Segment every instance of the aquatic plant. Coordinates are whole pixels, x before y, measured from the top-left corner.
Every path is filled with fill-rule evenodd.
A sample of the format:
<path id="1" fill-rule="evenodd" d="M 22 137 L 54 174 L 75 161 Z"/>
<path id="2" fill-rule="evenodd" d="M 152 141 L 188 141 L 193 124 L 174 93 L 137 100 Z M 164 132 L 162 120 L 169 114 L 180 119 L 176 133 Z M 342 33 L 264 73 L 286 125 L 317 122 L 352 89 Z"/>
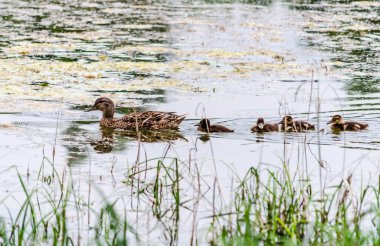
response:
<path id="1" fill-rule="evenodd" d="M 380 241 L 379 207 L 380 183 L 376 186 L 367 184 L 361 187 L 356 191 L 352 184 L 352 175 L 348 176 L 337 185 L 327 188 L 321 197 L 321 192 L 314 188 L 312 181 L 308 179 L 304 180 L 297 174 L 290 174 L 285 164 L 283 170 L 278 171 L 250 169 L 234 190 L 234 208 L 231 216 L 221 213 L 217 215 L 217 219 L 224 222 L 220 224 L 215 244 L 230 245 L 250 245 L 259 243 L 295 245 L 302 244 L 320 244 L 343 245 L 349 244 L 360 245 L 364 244 L 377 245 Z M 264 180 L 262 176 L 268 176 Z"/>
<path id="2" fill-rule="evenodd" d="M 123 245 L 140 242 L 156 244 L 156 241 L 150 241 L 138 227 L 129 223 L 128 217 L 136 215 L 142 209 L 145 215 L 152 215 L 150 221 L 163 229 L 166 242 L 173 245 L 180 241 L 179 232 L 184 229 L 191 230 L 190 244 L 197 244 L 206 240 L 212 245 L 250 245 L 259 243 L 296 245 L 301 244 L 334 244 L 343 245 L 347 243 L 376 245 L 380 243 L 380 178 L 377 184 L 363 184 L 355 187 L 352 173 L 345 177 L 336 185 L 327 187 L 321 192 L 310 178 L 298 171 L 290 171 L 286 162 L 279 169 L 251 167 L 243 177 L 235 176 L 232 181 L 229 204 L 223 201 L 216 176 L 212 184 L 207 184 L 200 173 L 197 165 L 192 166 L 166 155 L 160 158 L 139 162 L 128 169 L 124 183 L 131 191 L 128 199 L 121 195 L 111 200 L 89 181 L 86 195 L 82 193 L 69 169 L 59 170 L 45 157 L 36 180 L 32 182 L 29 176 L 25 177 L 17 171 L 17 175 L 23 194 L 19 207 L 9 207 L 9 196 L 3 199 L 0 204 L 8 209 L 9 217 L 1 217 L 0 230 L 0 237 L 4 245 L 37 245 L 41 244 L 58 245 L 79 245 L 96 243 L 98 245 Z M 210 225 L 207 237 L 202 239 L 196 232 L 199 208 L 209 203 L 208 215 L 200 219 L 207 221 Z M 184 209 L 193 220 L 188 228 L 182 228 Z M 94 189 L 101 198 L 94 202 L 90 198 Z M 194 197 L 189 197 L 184 187 L 193 191 Z M 127 205 L 126 199 L 132 204 Z"/>
<path id="3" fill-rule="evenodd" d="M 86 202 L 85 197 L 81 196 L 74 183 L 71 175 L 64 172 L 60 175 L 53 165 L 48 159 L 44 158 L 38 177 L 34 185 L 28 185 L 31 180 L 25 180 L 20 173 L 16 170 L 20 186 L 22 187 L 23 195 L 24 200 L 20 202 L 19 207 L 8 207 L 9 197 L 4 198 L 0 204 L 7 209 L 9 214 L 9 218 L 1 218 L 0 229 L 0 239 L 2 245 L 72 245 L 91 244 L 95 243 L 98 245 L 127 245 L 128 241 L 127 232 L 134 235 L 133 228 L 130 227 L 125 216 L 127 211 L 120 212 L 115 207 L 115 203 L 110 203 L 106 199 L 95 206 L 91 204 L 89 198 Z M 90 218 L 94 218 L 93 222 Z M 88 195 L 90 196 L 90 189 Z"/>

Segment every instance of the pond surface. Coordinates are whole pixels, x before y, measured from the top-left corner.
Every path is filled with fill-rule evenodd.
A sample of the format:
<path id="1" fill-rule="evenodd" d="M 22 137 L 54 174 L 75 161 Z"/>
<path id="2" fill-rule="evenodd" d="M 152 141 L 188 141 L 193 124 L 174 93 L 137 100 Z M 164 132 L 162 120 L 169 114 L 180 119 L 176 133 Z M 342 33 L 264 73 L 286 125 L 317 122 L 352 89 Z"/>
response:
<path id="1" fill-rule="evenodd" d="M 88 182 L 102 190 L 111 201 L 120 195 L 135 204 L 137 199 L 126 182 L 130 168 L 139 161 L 155 166 L 159 157 L 178 157 L 181 166 L 196 161 L 205 187 L 211 187 L 216 178 L 225 191 L 230 190 L 232 177 L 243 176 L 250 167 L 280 168 L 285 160 L 292 171 L 305 172 L 306 176 L 318 177 L 322 160 L 325 186 L 353 172 L 355 182 L 369 181 L 378 175 L 380 142 L 380 55 L 379 3 L 375 1 L 344 1 L 311 3 L 278 1 L 259 1 L 250 3 L 207 1 L 137 1 L 25 1 L 17 0 L 0 2 L 0 27 L 3 31 L 0 35 L 0 79 L 2 87 L 0 91 L 0 156 L 3 185 L 0 189 L 0 197 L 12 196 L 6 207 L 15 202 L 21 193 L 14 166 L 24 176 L 36 177 L 45 156 L 61 169 L 69 168 L 77 183 Z M 134 110 L 162 110 L 188 115 L 178 132 L 144 133 L 140 143 L 132 133 L 117 131 L 106 131 L 99 128 L 100 112 L 84 112 L 99 96 L 108 96 L 117 103 L 117 117 Z M 252 134 L 249 130 L 259 117 L 263 117 L 269 122 L 278 122 L 287 113 L 299 119 L 307 119 L 319 125 L 321 132 L 289 133 Z M 168 229 L 149 214 L 150 203 L 147 197 L 142 208 L 129 207 L 131 224 L 144 231 L 142 239 L 155 244 L 165 244 L 174 238 L 167 236 Z M 370 128 L 362 132 L 332 133 L 326 124 L 334 114 L 342 114 L 347 118 L 367 122 Z M 201 243 L 207 242 L 206 237 L 212 207 L 208 200 L 199 204 L 196 236 Z M 205 115 L 214 123 L 219 123 L 235 129 L 235 133 L 203 135 L 194 126 Z M 174 241 L 186 244 L 190 239 L 193 213 L 182 208 L 179 232 Z M 183 195 L 189 199 L 193 196 L 191 189 L 192 178 L 188 177 L 183 187 Z M 205 197 L 211 198 L 213 193 L 204 187 Z M 94 193 L 91 201 L 96 202 L 99 197 Z M 224 205 L 229 203 L 226 191 Z M 146 225 L 140 221 L 147 220 L 152 224 Z M 319 178 L 312 182 L 319 185 Z M 88 192 L 83 184 L 83 193 Z"/>

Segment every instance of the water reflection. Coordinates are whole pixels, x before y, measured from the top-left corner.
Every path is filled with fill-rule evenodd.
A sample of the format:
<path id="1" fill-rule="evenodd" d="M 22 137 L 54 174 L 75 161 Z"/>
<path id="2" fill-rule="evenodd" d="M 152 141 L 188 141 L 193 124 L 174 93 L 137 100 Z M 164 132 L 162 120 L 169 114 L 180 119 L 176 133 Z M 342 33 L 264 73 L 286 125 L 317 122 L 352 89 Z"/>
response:
<path id="1" fill-rule="evenodd" d="M 259 133 L 255 133 L 256 137 L 256 142 L 259 142 L 257 143 L 261 142 L 265 142 L 264 135 L 266 133 L 262 132 L 257 132 Z"/>
<path id="2" fill-rule="evenodd" d="M 210 135 L 208 134 L 202 134 L 199 138 L 203 143 L 204 141 L 204 143 L 209 141 L 210 139 Z"/>
<path id="3" fill-rule="evenodd" d="M 99 140 L 95 140 L 90 142 L 91 146 L 93 147 L 96 152 L 101 153 L 108 153 L 112 151 L 114 143 L 114 129 L 107 128 L 103 127 L 100 127 L 101 135 L 101 139 Z"/>
<path id="4" fill-rule="evenodd" d="M 86 143 L 88 143 L 89 139 L 88 131 L 85 130 L 81 128 L 79 124 L 71 124 L 68 128 L 63 131 L 63 135 L 62 139 L 63 141 L 63 145 L 67 150 L 68 153 L 66 159 L 67 157 L 67 163 L 70 165 L 77 165 L 78 163 L 82 163 L 87 159 L 88 155 L 88 149 L 86 149 Z"/>
<path id="5" fill-rule="evenodd" d="M 83 163 L 88 156 L 90 150 L 87 148 L 90 146 L 98 153 L 109 153 L 113 151 L 124 152 L 128 149 L 128 142 L 134 142 L 138 141 L 146 143 L 167 142 L 180 140 L 184 141 L 188 141 L 180 132 L 175 130 L 155 131 L 145 131 L 137 132 L 133 131 L 115 130 L 110 128 L 102 127 L 88 130 L 82 127 L 89 124 L 95 124 L 92 122 L 88 122 L 85 121 L 81 122 L 77 122 L 70 125 L 63 133 L 63 146 L 68 150 L 68 164 L 76 164 Z"/>
<path id="6" fill-rule="evenodd" d="M 181 133 L 177 131 L 173 130 L 163 130 L 161 131 L 143 131 L 139 132 L 131 131 L 116 131 L 117 136 L 120 137 L 127 137 L 144 142 L 150 142 L 148 143 L 157 142 L 166 142 L 171 141 L 182 140 L 187 141 L 187 139 L 181 135 Z"/>
<path id="7" fill-rule="evenodd" d="M 73 123 L 62 132 L 62 146 L 67 149 L 67 159 L 69 165 L 76 165 L 84 163 L 88 159 L 90 151 L 92 153 L 91 146 L 97 153 L 108 153 L 114 150 L 121 151 L 125 151 L 127 148 L 127 142 L 131 139 L 125 138 L 115 138 L 113 129 L 102 128 L 96 127 L 96 132 L 92 129 L 87 129 L 82 126 L 90 126 L 98 123 L 89 122 L 83 121 L 85 122 L 79 122 Z"/>

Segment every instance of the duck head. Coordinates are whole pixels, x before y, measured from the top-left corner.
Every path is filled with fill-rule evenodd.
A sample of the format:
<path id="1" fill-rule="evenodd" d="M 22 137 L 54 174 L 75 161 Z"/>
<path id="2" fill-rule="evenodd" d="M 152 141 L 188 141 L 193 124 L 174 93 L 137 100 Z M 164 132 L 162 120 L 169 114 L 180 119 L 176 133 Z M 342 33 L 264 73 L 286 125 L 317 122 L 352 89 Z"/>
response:
<path id="1" fill-rule="evenodd" d="M 199 123 L 194 126 L 199 126 L 204 129 L 209 129 L 210 127 L 210 121 L 207 119 L 202 119 Z"/>
<path id="2" fill-rule="evenodd" d="M 264 119 L 262 118 L 258 118 L 257 121 L 257 127 L 262 130 L 264 127 Z"/>
<path id="3" fill-rule="evenodd" d="M 342 116 L 340 115 L 334 115 L 332 118 L 327 124 L 344 124 L 344 121 Z"/>
<path id="4" fill-rule="evenodd" d="M 288 115 L 288 116 L 283 117 L 282 121 L 281 121 L 277 124 L 283 124 L 287 126 L 291 126 L 293 123 L 293 119 L 292 117 Z"/>
<path id="5" fill-rule="evenodd" d="M 115 111 L 114 106 L 114 104 L 111 99 L 105 97 L 101 97 L 96 100 L 93 106 L 86 110 L 86 112 L 95 110 L 99 110 L 103 112 L 103 118 L 108 118 L 112 119 Z"/>

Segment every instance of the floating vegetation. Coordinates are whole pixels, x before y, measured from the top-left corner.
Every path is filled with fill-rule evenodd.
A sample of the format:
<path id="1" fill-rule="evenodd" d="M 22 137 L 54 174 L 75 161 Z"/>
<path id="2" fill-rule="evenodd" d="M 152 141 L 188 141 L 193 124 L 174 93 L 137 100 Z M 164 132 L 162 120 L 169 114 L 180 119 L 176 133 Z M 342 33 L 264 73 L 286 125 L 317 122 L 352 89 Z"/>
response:
<path id="1" fill-rule="evenodd" d="M 347 77 L 345 80 L 347 84 L 346 88 L 349 93 L 372 93 L 379 92 L 380 81 L 378 64 L 380 60 L 376 57 L 377 49 L 376 41 L 379 37 L 379 31 L 377 11 L 378 3 L 375 1 L 344 1 L 320 4 L 303 4 L 299 5 L 295 4 L 291 5 L 295 9 L 302 9 L 306 20 L 304 27 L 305 33 L 304 32 L 305 42 L 309 45 L 330 52 L 333 60 L 343 63 L 348 70 L 342 70 Z M 333 14 L 335 18 L 328 18 Z"/>
<path id="2" fill-rule="evenodd" d="M 50 85 L 48 84 L 50 83 L 43 81 L 39 82 L 32 82 L 31 85 L 37 85 L 42 87 L 46 87 Z"/>

